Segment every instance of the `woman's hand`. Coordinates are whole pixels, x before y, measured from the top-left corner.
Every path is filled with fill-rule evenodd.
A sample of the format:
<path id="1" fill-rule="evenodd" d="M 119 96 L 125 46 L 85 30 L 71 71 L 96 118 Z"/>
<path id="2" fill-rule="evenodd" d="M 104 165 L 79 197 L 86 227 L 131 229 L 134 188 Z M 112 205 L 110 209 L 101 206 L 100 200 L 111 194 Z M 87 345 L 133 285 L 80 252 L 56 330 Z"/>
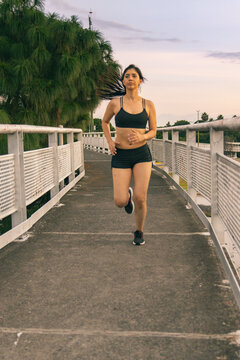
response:
<path id="1" fill-rule="evenodd" d="M 131 129 L 131 133 L 129 134 L 128 135 L 128 140 L 131 145 L 132 145 L 139 142 L 143 142 L 145 139 L 144 134 L 139 133 L 136 129 Z"/>
<path id="2" fill-rule="evenodd" d="M 110 143 L 109 141 L 109 148 L 112 155 L 115 155 L 117 152 L 116 145 L 120 145 L 120 142 L 115 141 L 111 141 Z"/>

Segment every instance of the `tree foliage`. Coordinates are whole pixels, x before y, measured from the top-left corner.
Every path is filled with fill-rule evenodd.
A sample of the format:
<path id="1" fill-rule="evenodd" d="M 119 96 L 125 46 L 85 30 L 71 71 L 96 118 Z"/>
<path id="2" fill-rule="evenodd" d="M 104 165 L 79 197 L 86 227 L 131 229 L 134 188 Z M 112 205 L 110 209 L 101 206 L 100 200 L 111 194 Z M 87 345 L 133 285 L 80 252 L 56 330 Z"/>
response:
<path id="1" fill-rule="evenodd" d="M 197 123 L 201 123 L 206 122 L 209 120 L 209 115 L 205 112 L 203 112 L 201 116 L 201 119 L 196 121 L 195 124 Z"/>
<path id="2" fill-rule="evenodd" d="M 119 73 L 119 65 L 113 60 L 111 44 L 104 40 L 99 32 L 83 28 L 77 17 L 73 16 L 69 19 L 61 18 L 55 14 L 43 14 L 43 0 L 1 0 L 0 5 L 0 95 L 3 99 L 0 105 L 0 122 L 42 125 L 80 127 L 84 130 L 87 126 L 89 112 L 94 110 L 99 102 L 96 89 L 101 85 L 102 79 L 110 73 Z"/>
<path id="3" fill-rule="evenodd" d="M 104 131 L 102 129 L 102 119 L 98 118 L 94 118 L 94 124 L 96 128 L 95 129 L 96 132 L 100 132 Z M 116 130 L 114 126 L 110 123 L 110 131 L 114 131 Z"/>
<path id="4" fill-rule="evenodd" d="M 185 120 L 179 120 L 175 122 L 173 126 L 177 126 L 186 125 L 190 124 L 190 122 Z"/>
<path id="5" fill-rule="evenodd" d="M 203 112 L 201 116 L 202 123 L 203 122 L 207 122 L 209 119 L 209 115 L 205 112 Z"/>
<path id="6" fill-rule="evenodd" d="M 173 126 L 177 126 L 186 125 L 190 124 L 190 122 L 185 120 L 179 120 L 175 122 Z M 179 131 L 179 141 L 186 141 L 186 131 Z"/>

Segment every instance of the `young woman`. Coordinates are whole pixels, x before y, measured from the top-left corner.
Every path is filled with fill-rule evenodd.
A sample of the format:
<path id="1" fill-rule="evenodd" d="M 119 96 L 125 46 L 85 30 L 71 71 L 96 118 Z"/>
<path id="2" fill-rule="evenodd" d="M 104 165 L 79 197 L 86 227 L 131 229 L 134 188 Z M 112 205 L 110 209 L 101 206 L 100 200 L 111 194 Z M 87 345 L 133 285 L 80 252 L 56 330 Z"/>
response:
<path id="1" fill-rule="evenodd" d="M 112 169 L 114 196 L 114 201 L 117 207 L 125 207 L 125 211 L 130 214 L 135 210 L 136 229 L 133 242 L 134 245 L 143 245 L 145 242 L 143 236 L 143 229 L 147 211 L 147 192 L 151 173 L 152 163 L 152 157 L 146 141 L 152 139 L 156 134 L 156 114 L 154 105 L 150 100 L 146 100 L 140 97 L 138 92 L 140 84 L 145 80 L 139 68 L 132 64 L 124 70 L 121 80 L 123 85 L 123 96 L 111 100 L 106 109 L 102 122 L 102 127 L 112 155 Z M 110 129 L 110 121 L 115 115 L 116 129 L 116 136 L 115 141 L 111 138 Z M 134 179 L 134 194 L 130 185 L 132 174 Z M 147 123 L 149 123 L 149 131 L 146 132 Z"/>

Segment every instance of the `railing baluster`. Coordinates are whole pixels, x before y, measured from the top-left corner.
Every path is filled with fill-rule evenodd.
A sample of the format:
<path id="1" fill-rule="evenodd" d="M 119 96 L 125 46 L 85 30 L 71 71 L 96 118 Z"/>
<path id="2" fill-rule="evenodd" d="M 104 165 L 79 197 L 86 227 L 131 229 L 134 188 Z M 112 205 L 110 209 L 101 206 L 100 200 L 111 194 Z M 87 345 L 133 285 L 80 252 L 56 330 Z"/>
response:
<path id="1" fill-rule="evenodd" d="M 168 168 L 166 158 L 167 160 L 166 151 L 166 142 L 168 139 L 168 129 L 167 131 L 163 131 L 163 166 L 164 172 L 165 170 L 168 174 Z"/>
<path id="2" fill-rule="evenodd" d="M 224 235 L 225 227 L 220 218 L 218 212 L 218 180 L 217 157 L 217 153 L 224 154 L 224 132 L 215 130 L 210 128 L 210 139 L 211 159 L 211 173 L 212 171 L 211 177 L 212 185 L 211 183 L 212 188 L 211 195 L 211 220 L 214 230 L 215 230 L 220 241 L 222 244 L 224 241 Z"/>
<path id="3" fill-rule="evenodd" d="M 67 143 L 70 144 L 70 153 L 71 169 L 71 174 L 69 176 L 69 182 L 70 182 L 75 178 L 74 161 L 74 141 L 73 132 L 72 132 L 68 134 L 67 135 Z"/>
<path id="4" fill-rule="evenodd" d="M 77 141 L 80 141 L 81 143 L 81 162 L 83 165 L 82 164 L 80 168 L 80 172 L 84 169 L 84 150 L 83 137 L 83 133 L 81 132 L 82 133 L 77 133 Z"/>
<path id="5" fill-rule="evenodd" d="M 58 136 L 58 142 L 59 146 L 63 145 L 64 143 L 63 137 L 63 133 L 59 133 Z M 60 189 L 63 189 L 64 185 L 64 180 L 63 180 L 59 183 Z M 63 128 L 63 125 L 59 125 L 60 128 Z"/>
<path id="6" fill-rule="evenodd" d="M 60 146 L 64 144 L 63 135 L 64 134 L 60 133 L 58 135 L 58 145 Z M 59 183 L 60 189 L 63 189 L 64 185 L 64 180 L 63 180 Z M 63 128 L 63 125 L 59 125 L 60 128 Z"/>
<path id="7" fill-rule="evenodd" d="M 24 143 L 23 132 L 16 131 L 12 134 L 8 134 L 8 153 L 14 154 L 15 166 L 15 173 L 16 195 L 16 203 L 17 211 L 11 215 L 12 223 L 12 227 L 14 227 L 21 223 L 27 219 L 27 214 L 26 203 L 25 192 L 24 169 Z"/>
<path id="8" fill-rule="evenodd" d="M 59 191 L 59 180 L 58 161 L 58 155 L 57 148 L 58 144 L 57 133 L 55 132 L 48 135 L 48 145 L 53 148 L 53 161 L 54 183 L 54 187 L 51 189 L 50 194 L 51 198 L 53 198 Z"/>
<path id="9" fill-rule="evenodd" d="M 176 142 L 180 141 L 179 140 L 179 132 L 177 131 L 172 130 L 172 176 L 175 181 L 179 184 L 179 177 L 176 172 Z"/>
<path id="10" fill-rule="evenodd" d="M 191 146 L 195 146 L 196 144 L 196 131 L 193 131 L 188 129 L 186 134 L 187 136 L 187 185 L 188 193 L 194 201 L 196 201 L 197 193 L 195 189 L 193 188 L 192 183 L 192 172 L 191 153 Z"/>

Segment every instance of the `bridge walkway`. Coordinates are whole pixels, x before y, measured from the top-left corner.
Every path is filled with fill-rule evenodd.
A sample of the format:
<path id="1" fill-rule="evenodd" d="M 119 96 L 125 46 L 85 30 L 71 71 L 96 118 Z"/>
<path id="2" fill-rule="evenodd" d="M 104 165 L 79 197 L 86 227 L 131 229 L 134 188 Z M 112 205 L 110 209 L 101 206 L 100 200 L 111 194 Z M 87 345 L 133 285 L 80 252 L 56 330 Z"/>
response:
<path id="1" fill-rule="evenodd" d="M 134 217 L 115 207 L 112 200 L 112 185 L 109 156 L 85 151 L 86 176 L 45 216 L 32 228 L 30 238 L 24 242 L 14 242 L 0 251 L 0 360 L 108 360 L 136 360 L 235 360 L 240 358 L 238 343 L 240 323 L 239 310 L 212 243 L 203 226 L 191 210 L 186 209 L 185 201 L 163 178 L 153 171 L 148 196 L 148 215 L 145 227 L 146 246 L 133 246 Z"/>

